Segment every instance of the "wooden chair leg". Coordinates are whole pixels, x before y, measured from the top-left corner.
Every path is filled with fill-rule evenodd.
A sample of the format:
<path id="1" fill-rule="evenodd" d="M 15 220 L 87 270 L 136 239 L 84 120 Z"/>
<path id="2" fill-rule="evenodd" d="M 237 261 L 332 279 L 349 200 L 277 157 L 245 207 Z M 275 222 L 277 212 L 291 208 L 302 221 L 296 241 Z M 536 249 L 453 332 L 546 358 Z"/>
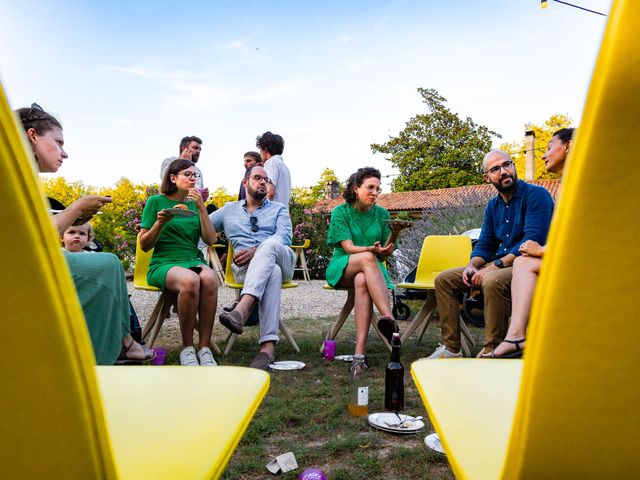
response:
<path id="1" fill-rule="evenodd" d="M 311 281 L 306 260 L 305 254 L 303 249 L 300 249 L 300 255 L 301 267 L 303 272 L 303 276 L 306 281 L 309 282 Z"/>
<path id="2" fill-rule="evenodd" d="M 412 321 L 405 332 L 401 336 L 401 342 L 404 343 L 410 336 L 421 324 L 427 317 L 434 310 L 436 306 L 435 295 L 430 291 L 427 296 L 421 308 Z"/>
<path id="3" fill-rule="evenodd" d="M 475 342 L 472 337 L 462 317 L 460 317 L 459 321 L 462 337 L 467 339 L 471 345 L 475 347 Z"/>
<path id="4" fill-rule="evenodd" d="M 145 339 L 149 333 L 156 323 L 162 309 L 163 309 L 165 301 L 165 293 L 162 291 L 152 311 L 149 318 L 145 324 L 142 331 L 142 338 Z"/>
<path id="5" fill-rule="evenodd" d="M 464 335 L 461 335 L 461 347 L 463 351 L 464 355 L 464 356 L 468 358 L 471 357 L 471 353 Z"/>
<path id="6" fill-rule="evenodd" d="M 160 312 L 151 333 L 147 346 L 150 348 L 152 348 L 155 341 L 163 324 L 164 320 L 170 316 L 170 311 L 171 303 L 165 294 Z"/>
<path id="7" fill-rule="evenodd" d="M 209 265 L 214 271 L 216 275 L 219 285 L 224 285 L 224 270 L 217 254 L 217 249 L 209 247 L 208 252 L 208 261 Z"/>
<path id="8" fill-rule="evenodd" d="M 228 355 L 235 342 L 239 335 L 234 333 L 230 333 L 227 338 L 226 343 L 225 349 L 223 355 L 226 356 Z"/>
<path id="9" fill-rule="evenodd" d="M 332 340 L 335 338 L 353 309 L 355 302 L 355 290 L 348 290 L 347 298 L 339 314 L 338 318 L 331 328 L 328 339 Z M 320 353 L 323 353 L 324 349 L 324 341 L 319 349 Z"/>
<path id="10" fill-rule="evenodd" d="M 420 343 L 426 331 L 431 319 L 434 312 L 435 312 L 435 308 L 430 311 L 426 317 L 419 335 L 417 342 Z"/>
<path id="11" fill-rule="evenodd" d="M 300 350 L 298 346 L 290 332 L 286 326 L 286 325 L 283 319 L 280 319 L 279 326 L 280 330 L 284 336 L 297 353 L 300 353 Z"/>

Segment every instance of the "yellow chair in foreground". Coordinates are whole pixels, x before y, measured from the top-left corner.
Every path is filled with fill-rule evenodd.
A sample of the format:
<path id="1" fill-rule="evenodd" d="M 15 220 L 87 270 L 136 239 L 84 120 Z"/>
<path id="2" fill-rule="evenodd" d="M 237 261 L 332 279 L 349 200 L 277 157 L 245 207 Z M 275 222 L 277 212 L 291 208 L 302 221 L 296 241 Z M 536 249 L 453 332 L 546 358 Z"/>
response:
<path id="1" fill-rule="evenodd" d="M 616 0 L 613 5 L 576 139 L 569 159 L 532 310 L 524 360 L 424 360 L 413 363 L 412 372 L 457 479 L 563 479 L 640 478 L 640 463 L 637 452 L 640 427 L 640 364 L 637 347 L 640 330 L 637 311 L 640 223 L 637 219 L 640 208 L 640 52 L 638 45 L 640 11 L 635 0 Z"/>
<path id="2" fill-rule="evenodd" d="M 400 283 L 395 287 L 419 290 L 428 290 L 427 296 L 421 308 L 402 335 L 401 340 L 403 344 L 415 330 L 420 327 L 421 329 L 418 341 L 421 340 L 430 322 L 432 315 L 436 308 L 435 291 L 434 281 L 438 274 L 445 270 L 468 265 L 472 249 L 470 237 L 463 235 L 430 235 L 424 239 L 417 268 L 415 281 L 411 283 Z M 467 341 L 475 347 L 475 342 L 461 316 L 459 322 L 461 333 L 462 348 L 466 356 L 470 358 L 471 354 Z"/>
<path id="3" fill-rule="evenodd" d="M 226 262 L 225 279 L 225 284 L 228 288 L 235 289 L 237 294 L 236 300 L 238 300 L 244 284 L 236 282 L 232 268 L 233 256 L 234 256 L 232 244 L 229 242 Z M 281 316 L 279 323 L 280 331 L 297 353 L 301 351 L 300 350 L 295 340 L 288 329 L 284 321 Z M 225 347 L 224 353 L 225 357 L 231 350 L 238 336 L 237 334 L 230 332 L 227 338 L 227 343 Z M 290 281 L 282 283 L 281 288 L 294 288 L 298 287 L 298 284 Z"/>
<path id="4" fill-rule="evenodd" d="M 2 391 L 0 398 L 0 469 L 2 478 L 14 479 L 218 478 L 269 387 L 269 376 L 260 370 L 236 367 L 196 368 L 143 366 L 97 367 L 80 305 L 34 170 L 34 162 L 25 152 L 22 136 L 0 86 L 0 167 L 4 176 L 0 199 L 3 209 L 3 227 L 0 231 L 0 247 L 5 254 L 0 276 L 4 298 L 3 317 L 6 327 L 1 341 L 0 372 Z"/>

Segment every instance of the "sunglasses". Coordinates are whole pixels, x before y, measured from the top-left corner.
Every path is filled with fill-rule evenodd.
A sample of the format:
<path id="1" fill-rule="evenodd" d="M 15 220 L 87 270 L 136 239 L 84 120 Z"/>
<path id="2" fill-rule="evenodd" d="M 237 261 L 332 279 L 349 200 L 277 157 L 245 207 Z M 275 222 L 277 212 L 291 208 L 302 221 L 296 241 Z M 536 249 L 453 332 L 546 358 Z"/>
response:
<path id="1" fill-rule="evenodd" d="M 250 216 L 251 231 L 254 233 L 258 232 L 259 230 L 257 217 L 253 216 Z"/>

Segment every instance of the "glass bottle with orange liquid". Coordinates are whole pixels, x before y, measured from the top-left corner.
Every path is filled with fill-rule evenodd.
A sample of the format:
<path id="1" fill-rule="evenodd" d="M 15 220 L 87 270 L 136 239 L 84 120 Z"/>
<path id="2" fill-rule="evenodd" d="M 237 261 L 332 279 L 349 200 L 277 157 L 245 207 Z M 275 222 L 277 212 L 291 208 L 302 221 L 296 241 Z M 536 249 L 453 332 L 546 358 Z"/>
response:
<path id="1" fill-rule="evenodd" d="M 363 416 L 368 414 L 368 369 L 365 355 L 357 354 L 353 356 L 353 360 L 350 371 L 349 382 L 350 394 L 348 408 L 349 413 L 354 416 Z"/>

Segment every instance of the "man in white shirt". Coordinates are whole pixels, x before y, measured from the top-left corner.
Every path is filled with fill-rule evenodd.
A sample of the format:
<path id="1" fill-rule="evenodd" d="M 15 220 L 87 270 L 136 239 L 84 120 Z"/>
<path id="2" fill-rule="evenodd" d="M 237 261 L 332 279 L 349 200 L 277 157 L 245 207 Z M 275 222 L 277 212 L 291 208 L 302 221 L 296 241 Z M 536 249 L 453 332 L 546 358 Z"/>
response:
<path id="1" fill-rule="evenodd" d="M 257 137 L 256 144 L 264 163 L 264 167 L 267 173 L 269 179 L 269 183 L 267 187 L 267 195 L 269 199 L 283 204 L 288 210 L 291 193 L 291 177 L 290 172 L 283 160 L 281 155 L 284 149 L 284 141 L 281 136 L 268 131 Z"/>

